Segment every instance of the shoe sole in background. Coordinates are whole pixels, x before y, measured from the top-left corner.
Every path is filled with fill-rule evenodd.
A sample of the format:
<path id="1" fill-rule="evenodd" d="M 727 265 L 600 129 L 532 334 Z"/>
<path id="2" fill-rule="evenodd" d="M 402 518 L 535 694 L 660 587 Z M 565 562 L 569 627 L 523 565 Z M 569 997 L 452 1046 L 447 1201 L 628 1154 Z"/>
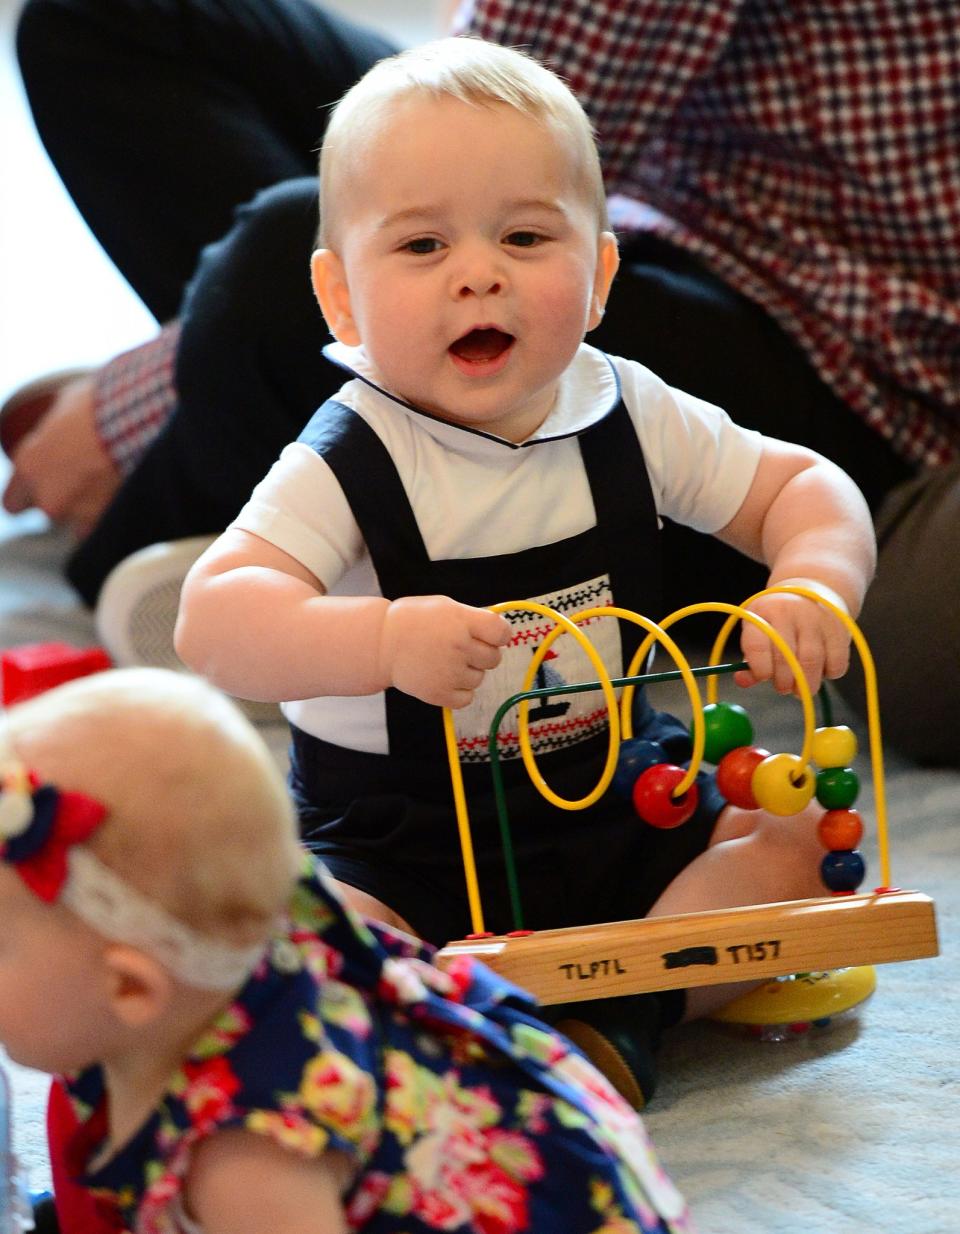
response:
<path id="1" fill-rule="evenodd" d="M 107 577 L 98 599 L 95 618 L 99 640 L 117 666 L 153 666 L 184 672 L 189 671 L 174 651 L 173 635 L 183 581 L 192 565 L 214 539 L 208 536 L 157 544 L 139 551 L 119 563 Z M 259 725 L 284 723 L 278 704 L 235 699 L 247 717 Z"/>

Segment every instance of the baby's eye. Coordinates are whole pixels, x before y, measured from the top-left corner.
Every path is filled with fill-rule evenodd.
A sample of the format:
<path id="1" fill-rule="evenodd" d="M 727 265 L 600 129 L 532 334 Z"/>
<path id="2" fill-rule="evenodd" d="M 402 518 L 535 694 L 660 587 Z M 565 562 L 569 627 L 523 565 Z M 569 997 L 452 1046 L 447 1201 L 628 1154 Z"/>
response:
<path id="1" fill-rule="evenodd" d="M 407 242 L 403 246 L 404 250 L 417 255 L 429 255 L 439 250 L 440 246 L 440 242 L 436 239 L 432 237 L 420 237 Z"/>
<path id="2" fill-rule="evenodd" d="M 506 244 L 516 247 L 533 247 L 543 242 L 545 237 L 537 233 L 530 231 L 516 231 L 507 235 L 505 239 Z"/>

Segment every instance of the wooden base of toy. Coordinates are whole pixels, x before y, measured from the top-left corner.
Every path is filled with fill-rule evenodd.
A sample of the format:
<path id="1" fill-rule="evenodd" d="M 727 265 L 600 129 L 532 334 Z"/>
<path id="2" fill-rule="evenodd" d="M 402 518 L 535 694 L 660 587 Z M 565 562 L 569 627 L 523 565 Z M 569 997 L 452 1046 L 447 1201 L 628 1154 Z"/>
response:
<path id="1" fill-rule="evenodd" d="M 436 957 L 441 966 L 458 956 L 469 955 L 482 960 L 507 979 L 533 993 L 545 1005 L 643 992 L 765 979 L 805 971 L 901 961 L 936 956 L 938 945 L 934 907 L 930 898 L 918 892 L 895 890 L 779 903 L 570 928 L 459 940 L 446 945 Z"/>

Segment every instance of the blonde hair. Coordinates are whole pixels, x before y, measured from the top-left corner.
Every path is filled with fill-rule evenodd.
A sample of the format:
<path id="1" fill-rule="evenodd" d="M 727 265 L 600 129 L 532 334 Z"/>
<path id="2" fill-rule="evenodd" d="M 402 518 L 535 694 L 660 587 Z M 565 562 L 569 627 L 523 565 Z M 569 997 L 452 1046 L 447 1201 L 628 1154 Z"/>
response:
<path id="1" fill-rule="evenodd" d="M 474 38 L 458 37 L 437 40 L 377 62 L 338 102 L 329 121 L 320 155 L 320 225 L 318 244 L 328 247 L 336 228 L 335 192 L 359 145 L 377 129 L 397 99 L 416 92 L 434 100 L 450 98 L 478 107 L 505 105 L 542 124 L 554 126 L 571 141 L 585 193 L 597 215 L 599 232 L 608 228 L 606 196 L 595 138 L 590 122 L 572 91 L 556 74 L 519 49 L 508 48 Z"/>
<path id="2" fill-rule="evenodd" d="M 294 814 L 283 776 L 261 738 L 232 702 L 202 681 L 166 669 L 116 669 L 74 681 L 11 709 L 0 721 L 0 738 L 45 782 L 94 797 L 108 809 L 106 819 L 86 843 L 100 861 L 179 920 L 205 934 L 242 945 L 266 939 L 290 895 L 302 860 Z"/>

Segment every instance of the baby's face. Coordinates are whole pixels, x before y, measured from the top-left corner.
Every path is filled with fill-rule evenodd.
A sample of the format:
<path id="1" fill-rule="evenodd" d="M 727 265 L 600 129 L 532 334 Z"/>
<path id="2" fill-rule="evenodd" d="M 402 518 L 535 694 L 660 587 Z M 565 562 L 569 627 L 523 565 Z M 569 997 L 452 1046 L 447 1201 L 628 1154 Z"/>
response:
<path id="1" fill-rule="evenodd" d="M 44 904 L 7 865 L 0 864 L 0 1042 L 15 1062 L 50 1073 L 62 1073 L 84 1068 L 101 1057 L 104 1001 L 94 976 L 96 967 L 91 963 L 97 944 L 92 934 L 64 909 Z"/>
<path id="2" fill-rule="evenodd" d="M 342 342 L 362 342 L 385 388 L 416 406 L 453 423 L 475 427 L 517 442 L 526 438 L 542 423 L 553 402 L 558 377 L 569 364 L 586 331 L 597 324 L 616 263 L 616 245 L 610 233 L 602 233 L 570 140 L 553 125 L 538 122 L 506 106 L 476 107 L 451 99 L 401 99 L 376 134 L 362 143 L 361 168 L 349 172 L 338 196 L 338 254 L 326 256 L 345 277 L 346 325 L 319 295 L 329 322 Z"/>

